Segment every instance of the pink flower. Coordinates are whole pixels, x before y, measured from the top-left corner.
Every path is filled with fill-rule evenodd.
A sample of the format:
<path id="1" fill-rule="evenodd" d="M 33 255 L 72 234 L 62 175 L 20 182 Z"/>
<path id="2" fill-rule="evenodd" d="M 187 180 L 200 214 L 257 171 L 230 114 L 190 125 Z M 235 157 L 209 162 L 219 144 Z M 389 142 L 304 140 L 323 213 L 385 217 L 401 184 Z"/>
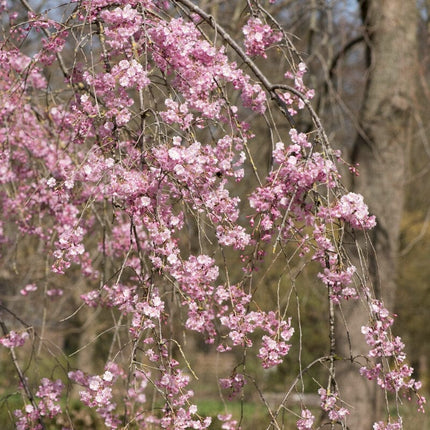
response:
<path id="1" fill-rule="evenodd" d="M 321 407 L 324 411 L 328 412 L 328 416 L 331 421 L 344 421 L 346 416 L 350 414 L 349 410 L 344 407 L 341 407 L 337 404 L 339 399 L 339 394 L 336 392 L 331 393 L 321 387 L 318 391 L 321 399 Z"/>
<path id="2" fill-rule="evenodd" d="M 402 420 L 403 419 L 399 418 L 398 421 L 394 422 L 385 423 L 381 421 L 378 422 L 373 425 L 373 430 L 401 430 L 403 429 Z"/>
<path id="3" fill-rule="evenodd" d="M 25 331 L 20 333 L 15 331 L 11 330 L 7 335 L 1 338 L 0 339 L 0 344 L 7 348 L 11 348 L 23 346 L 25 342 L 29 337 L 29 333 Z"/>
<path id="4" fill-rule="evenodd" d="M 259 18 L 250 18 L 242 30 L 245 37 L 245 45 L 247 54 L 252 56 L 259 55 L 267 59 L 266 48 L 272 44 L 278 42 L 282 39 L 282 33 L 278 32 L 273 32 L 272 28 L 266 24 L 263 24 Z"/>
<path id="5" fill-rule="evenodd" d="M 265 335 L 264 335 L 262 339 L 262 346 L 259 350 L 258 356 L 261 360 L 264 368 L 269 368 L 279 364 L 283 362 L 283 357 L 288 354 L 288 352 L 291 346 L 283 341 L 273 339 Z"/>
<path id="6" fill-rule="evenodd" d="M 240 374 L 241 373 L 237 373 L 228 378 L 224 378 L 219 380 L 219 383 L 222 389 L 230 389 L 229 399 L 230 398 L 231 399 L 237 396 L 242 390 L 242 389 L 246 383 L 246 379 L 245 379 L 244 375 Z"/>
<path id="7" fill-rule="evenodd" d="M 29 284 L 24 287 L 24 288 L 20 290 L 20 294 L 24 296 L 28 295 L 28 293 L 33 292 L 37 290 L 37 288 L 36 284 Z"/>
<path id="8" fill-rule="evenodd" d="M 364 229 L 372 229 L 376 224 L 375 217 L 369 215 L 368 208 L 365 203 L 362 195 L 354 193 L 348 193 L 340 198 L 333 208 L 326 213 L 322 212 L 320 214 L 328 219 L 332 217 L 342 219 L 350 224 L 354 228 L 363 230 Z"/>
<path id="9" fill-rule="evenodd" d="M 237 427 L 238 423 L 237 421 L 232 419 L 232 414 L 228 414 L 222 415 L 224 414 L 219 414 L 217 417 L 222 423 L 221 429 L 226 430 L 240 430 L 240 427 Z"/>
<path id="10" fill-rule="evenodd" d="M 297 429 L 300 430 L 311 430 L 314 422 L 315 418 L 310 411 L 310 410 L 306 409 L 302 409 L 301 414 L 302 418 L 297 421 Z"/>

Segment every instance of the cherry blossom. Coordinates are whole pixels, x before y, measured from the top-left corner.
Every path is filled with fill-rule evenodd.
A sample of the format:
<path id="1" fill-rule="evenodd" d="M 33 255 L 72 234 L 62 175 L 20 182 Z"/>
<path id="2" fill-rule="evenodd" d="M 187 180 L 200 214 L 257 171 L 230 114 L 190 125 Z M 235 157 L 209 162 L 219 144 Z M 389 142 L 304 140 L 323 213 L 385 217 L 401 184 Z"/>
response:
<path id="1" fill-rule="evenodd" d="M 282 38 L 282 33 L 273 31 L 269 25 L 265 24 L 258 18 L 250 18 L 242 30 L 245 37 L 245 45 L 247 54 L 252 56 L 259 55 L 267 59 L 266 48 L 272 44 L 279 42 Z"/>
<path id="2" fill-rule="evenodd" d="M 328 413 L 328 416 L 331 421 L 340 422 L 344 422 L 346 416 L 350 413 L 348 409 L 342 406 L 338 406 L 339 394 L 336 392 L 330 392 L 324 389 L 323 387 L 318 390 L 321 400 L 321 409 Z"/>
<path id="3" fill-rule="evenodd" d="M 403 429 L 402 419 L 400 417 L 399 420 L 395 422 L 387 423 L 385 423 L 381 421 L 377 423 L 374 424 L 373 429 L 374 430 L 399 430 Z"/>
<path id="4" fill-rule="evenodd" d="M 41 419 L 45 417 L 52 419 L 61 413 L 62 409 L 59 402 L 64 386 L 61 380 L 52 381 L 47 378 L 42 378 L 41 384 L 36 392 L 37 399 L 35 404 L 26 404 L 23 410 L 15 410 L 14 415 L 18 418 L 16 425 L 18 430 L 42 429 Z"/>
<path id="5" fill-rule="evenodd" d="M 301 413 L 301 417 L 302 418 L 297 421 L 297 429 L 300 430 L 311 430 L 313 426 L 315 418 L 312 414 L 310 410 L 306 409 L 302 409 Z"/>
<path id="6" fill-rule="evenodd" d="M 236 420 L 232 419 L 232 414 L 228 414 L 222 415 L 224 414 L 220 414 L 216 417 L 222 422 L 221 429 L 226 430 L 239 430 L 238 423 Z"/>
<path id="7" fill-rule="evenodd" d="M 371 309 L 373 314 L 372 323 L 368 326 L 363 326 L 361 330 L 365 336 L 366 342 L 371 348 L 369 352 L 369 357 L 374 358 L 384 358 L 393 357 L 394 361 L 392 365 L 382 363 L 370 364 L 361 368 L 360 373 L 370 380 L 376 380 L 379 386 L 385 390 L 402 394 L 406 397 L 411 397 L 412 393 L 416 393 L 421 387 L 421 382 L 412 378 L 413 368 L 405 363 L 406 357 L 404 350 L 405 346 L 399 337 L 391 335 L 390 329 L 394 322 L 394 316 L 390 314 L 381 301 L 372 298 L 371 303 Z M 425 400 L 421 395 L 416 394 L 418 406 L 419 410 L 424 411 L 423 407 Z"/>
<path id="8" fill-rule="evenodd" d="M 18 332 L 11 330 L 8 334 L 0 338 L 0 344 L 7 348 L 12 348 L 19 347 L 23 346 L 26 341 L 29 337 L 28 331 Z"/>

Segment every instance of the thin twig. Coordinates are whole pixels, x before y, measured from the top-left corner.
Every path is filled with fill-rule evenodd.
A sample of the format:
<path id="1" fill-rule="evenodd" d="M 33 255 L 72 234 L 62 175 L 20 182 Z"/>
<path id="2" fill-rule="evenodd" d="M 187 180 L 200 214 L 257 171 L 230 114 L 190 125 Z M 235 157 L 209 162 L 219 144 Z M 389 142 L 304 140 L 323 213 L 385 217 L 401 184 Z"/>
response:
<path id="1" fill-rule="evenodd" d="M 39 410 L 26 378 L 23 373 L 18 361 L 15 351 L 14 347 L 10 347 L 9 349 L 12 362 L 18 375 L 21 384 L 28 399 L 36 412 Z M 0 320 L 0 326 L 5 337 L 10 333 L 4 321 Z M 40 415 L 37 420 L 43 430 L 47 429 L 46 428 L 43 421 Z"/>
<path id="2" fill-rule="evenodd" d="M 266 430 L 270 430 L 271 427 L 276 419 L 285 403 L 298 382 L 302 379 L 303 374 L 306 372 L 316 364 L 318 363 L 322 363 L 328 361 L 330 361 L 330 356 L 325 356 L 317 359 L 313 361 L 307 366 L 298 374 L 288 390 L 285 394 L 280 404 L 275 412 L 273 412 L 272 419 L 272 420 L 269 424 Z"/>
<path id="3" fill-rule="evenodd" d="M 63 58 L 59 52 L 56 52 L 56 57 L 65 78 L 69 78 L 69 73 L 66 66 Z M 24 6 L 27 11 L 32 13 L 35 14 L 34 10 L 28 2 L 27 0 L 20 0 L 21 4 Z M 47 29 L 43 27 L 42 26 L 42 31 L 45 35 L 47 38 L 51 37 L 51 35 Z"/>

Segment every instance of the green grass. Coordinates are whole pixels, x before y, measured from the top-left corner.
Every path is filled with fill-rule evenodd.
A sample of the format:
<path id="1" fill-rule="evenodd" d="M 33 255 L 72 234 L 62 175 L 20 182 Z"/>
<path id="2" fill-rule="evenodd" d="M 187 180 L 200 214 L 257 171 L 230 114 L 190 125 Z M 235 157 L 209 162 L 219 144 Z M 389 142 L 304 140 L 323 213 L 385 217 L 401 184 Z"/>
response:
<path id="1" fill-rule="evenodd" d="M 242 416 L 241 428 L 244 430 L 254 428 L 260 428 L 256 423 L 260 423 L 267 422 L 267 410 L 261 405 L 249 402 L 231 401 L 226 401 L 224 404 L 221 400 L 205 399 L 196 401 L 199 415 L 212 417 L 212 423 L 210 429 L 215 430 L 221 429 L 222 424 L 217 418 L 217 414 L 232 414 L 234 420 L 240 421 Z"/>

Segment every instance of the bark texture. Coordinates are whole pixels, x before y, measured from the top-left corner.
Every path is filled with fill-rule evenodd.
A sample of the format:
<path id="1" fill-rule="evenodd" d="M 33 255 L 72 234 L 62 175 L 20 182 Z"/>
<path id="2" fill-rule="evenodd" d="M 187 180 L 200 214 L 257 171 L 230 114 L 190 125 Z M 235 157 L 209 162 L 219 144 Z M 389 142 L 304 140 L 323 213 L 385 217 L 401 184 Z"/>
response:
<path id="1" fill-rule="evenodd" d="M 399 236 L 404 199 L 404 184 L 408 153 L 408 143 L 415 98 L 418 15 L 416 3 L 411 0 L 369 0 L 360 2 L 368 45 L 369 73 L 360 121 L 366 137 L 357 137 L 352 160 L 360 164 L 360 175 L 355 182 L 354 191 L 363 194 L 371 212 L 377 216 L 377 226 L 371 233 L 372 248 L 367 246 L 371 280 L 378 296 L 382 298 L 389 309 L 393 309 L 396 286 L 396 272 Z M 378 395 L 380 389 L 366 383 L 358 374 L 359 364 L 342 363 L 337 372 L 337 379 L 341 393 L 346 400 L 357 406 L 351 413 L 349 428 L 356 430 L 370 430 L 374 421 L 379 420 L 384 396 Z M 363 337 L 360 333 L 360 327 L 368 322 L 358 303 L 350 304 L 343 309 L 350 338 L 360 340 L 350 345 L 343 322 L 338 325 L 338 351 L 342 357 L 359 357 L 366 349 Z"/>

